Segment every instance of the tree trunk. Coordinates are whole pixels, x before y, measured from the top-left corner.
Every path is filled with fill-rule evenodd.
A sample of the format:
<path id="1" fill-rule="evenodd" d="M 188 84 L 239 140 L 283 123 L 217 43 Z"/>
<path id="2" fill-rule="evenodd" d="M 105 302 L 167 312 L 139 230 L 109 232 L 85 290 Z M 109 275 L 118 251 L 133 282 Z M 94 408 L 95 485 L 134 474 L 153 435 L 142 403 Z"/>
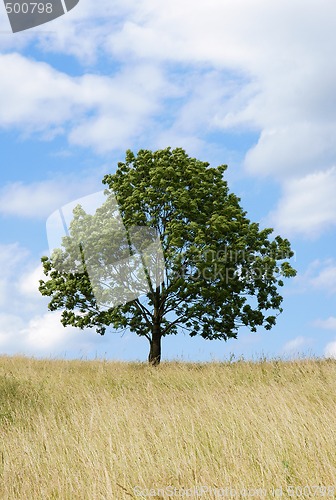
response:
<path id="1" fill-rule="evenodd" d="M 160 364 L 161 356 L 161 331 L 160 324 L 154 324 L 153 327 L 152 334 L 152 338 L 150 342 L 150 350 L 149 354 L 148 361 L 151 365 L 156 366 Z"/>
<path id="2" fill-rule="evenodd" d="M 148 360 L 151 365 L 156 366 L 160 365 L 161 355 L 161 336 L 162 338 L 161 329 L 161 325 L 160 304 L 160 286 L 158 286 L 155 291 L 154 296 L 154 309 L 153 314 L 152 335 L 150 343 L 150 350 Z"/>

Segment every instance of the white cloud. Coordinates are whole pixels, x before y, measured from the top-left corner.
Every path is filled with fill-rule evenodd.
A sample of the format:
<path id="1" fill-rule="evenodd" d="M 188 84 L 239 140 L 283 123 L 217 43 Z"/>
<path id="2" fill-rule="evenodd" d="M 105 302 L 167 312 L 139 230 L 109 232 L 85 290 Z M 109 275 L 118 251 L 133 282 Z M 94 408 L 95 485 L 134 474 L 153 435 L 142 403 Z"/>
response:
<path id="1" fill-rule="evenodd" d="M 119 30 L 125 19 L 130 16 L 135 7 L 134 0 L 100 0 L 99 5 L 93 0 L 80 0 L 77 6 L 70 12 L 46 25 L 48 32 L 41 33 L 43 26 L 37 28 L 35 32 L 31 30 L 40 48 L 46 52 L 66 53 L 75 57 L 86 67 L 94 64 L 98 56 L 102 53 L 105 41 L 108 36 L 113 31 Z"/>
<path id="2" fill-rule="evenodd" d="M 263 0 L 239 0 L 235 2 L 176 0 L 166 3 L 155 0 L 100 2 L 99 7 L 91 0 L 81 0 L 73 11 L 47 25 L 54 32 L 42 34 L 31 33 L 16 40 L 35 41 L 48 58 L 48 53 L 73 54 L 85 68 L 94 68 L 100 56 L 104 62 L 98 66 L 100 73 L 74 77 L 16 54 L 0 55 L 0 95 L 6 95 L 0 110 L 0 126 L 18 128 L 26 133 L 37 131 L 45 138 L 66 133 L 71 144 L 90 147 L 100 153 L 128 147 L 133 142 L 164 147 L 170 142 L 190 148 L 198 154 L 205 151 L 209 142 L 204 136 L 212 132 L 249 129 L 260 134 L 257 144 L 246 153 L 245 168 L 254 175 L 271 175 L 283 183 L 283 194 L 277 209 L 272 215 L 272 223 L 285 232 L 315 237 L 334 225 L 336 219 L 334 197 L 330 194 L 336 185 L 336 144 L 334 140 L 336 129 L 336 67 L 332 62 L 334 57 L 336 4 L 332 0 L 307 1 L 303 10 L 301 0 L 286 0 L 276 3 Z M 120 68 L 112 65 L 121 62 Z"/>
<path id="3" fill-rule="evenodd" d="M 92 0 L 80 0 L 75 9 L 47 24 L 12 35 L 9 21 L 4 11 L 0 18 L 0 50 L 17 49 L 23 49 L 32 42 L 45 52 L 60 52 L 75 56 L 85 64 L 92 63 L 97 56 L 105 36 L 111 32 L 111 26 L 118 25 L 121 17 L 128 14 L 132 0 L 117 1 L 101 0 L 99 6 Z"/>
<path id="4" fill-rule="evenodd" d="M 336 166 L 324 171 L 316 172 L 300 178 L 290 180 L 284 184 L 283 194 L 276 209 L 268 217 L 267 222 L 279 231 L 290 235 L 295 234 L 301 234 L 310 238 L 314 238 L 323 233 L 326 229 L 333 228 L 336 224 Z"/>
<path id="5" fill-rule="evenodd" d="M 39 285 L 39 280 L 45 280 L 46 277 L 43 272 L 43 268 L 42 263 L 39 263 L 34 269 L 30 269 L 19 278 L 18 283 L 18 290 L 21 294 L 26 296 L 26 297 L 31 299 L 38 298 L 42 298 L 38 289 Z"/>
<path id="6" fill-rule="evenodd" d="M 82 87 L 80 81 L 72 79 L 66 75 L 57 71 L 47 64 L 33 61 L 17 53 L 0 55 L 0 69 L 2 77 L 0 83 L 0 94 L 7 97 L 2 102 L 0 113 L 0 123 L 2 127 L 17 126 L 23 126 L 33 130 L 44 130 L 46 126 L 57 126 L 69 120 L 77 108 L 82 105 L 82 112 L 84 103 L 77 99 Z"/>
<path id="7" fill-rule="evenodd" d="M 46 63 L 37 62 L 15 54 L 0 55 L 0 71 L 2 75 L 0 82 L 0 95 L 6 96 L 0 108 L 0 126 L 5 128 L 14 127 L 24 131 L 25 135 L 35 132 L 42 133 L 45 139 L 61 133 L 68 132 L 71 143 L 93 148 L 101 153 L 124 147 L 133 137 L 143 131 L 144 126 L 159 109 L 160 97 L 164 96 L 167 89 L 159 69 L 149 65 L 133 66 L 122 71 L 114 77 L 110 77 L 88 74 L 81 77 L 72 77 L 54 69 Z"/>
<path id="8" fill-rule="evenodd" d="M 149 0 L 137 4 L 132 15 L 119 30 L 113 30 L 106 46 L 115 57 L 140 58 L 161 62 L 207 68 L 208 75 L 214 70 L 223 74 L 232 71 L 242 79 L 235 81 L 235 91 L 224 98 L 215 93 L 216 112 L 203 96 L 212 96 L 205 89 L 198 103 L 191 91 L 186 104 L 173 122 L 169 133 L 163 132 L 161 137 L 188 137 L 183 124 L 198 122 L 203 131 L 249 129 L 260 132 L 258 143 L 248 151 L 244 164 L 249 173 L 260 175 L 271 175 L 284 184 L 284 193 L 277 212 L 274 216 L 275 223 L 290 233 L 317 236 L 335 224 L 336 216 L 334 198 L 331 194 L 335 186 L 336 145 L 334 139 L 336 131 L 336 100 L 335 96 L 336 68 L 331 62 L 333 58 L 332 48 L 336 38 L 333 22 L 336 12 L 335 2 L 324 0 L 322 6 L 310 0 L 302 10 L 302 3 L 297 0 L 274 4 L 261 0 L 226 3 L 216 0 L 210 2 L 173 1 L 165 5 Z M 191 134 L 200 138 L 201 134 L 194 128 L 187 141 L 192 144 Z M 315 179 L 319 169 L 323 175 Z M 317 189 L 312 188 L 316 179 Z M 205 104 L 205 111 L 200 102 Z"/>
<path id="9" fill-rule="evenodd" d="M 96 116 L 71 130 L 71 138 L 77 144 L 87 143 L 99 151 L 110 150 L 114 144 L 114 137 L 124 148 L 124 142 L 146 124 L 144 120 L 159 103 L 154 100 L 159 88 L 150 88 L 153 81 L 153 68 L 174 63 L 189 74 L 189 79 L 197 88 L 200 76 L 195 70 L 203 67 L 207 73 L 233 71 L 242 77 L 228 101 L 218 102 L 216 111 L 205 110 L 207 116 L 202 118 L 205 127 L 222 127 L 251 126 L 260 131 L 260 141 L 247 157 L 246 164 L 253 173 L 273 174 L 281 179 L 286 175 L 329 166 L 336 154 L 333 137 L 336 126 L 336 102 L 335 95 L 336 69 L 331 64 L 333 41 L 336 37 L 333 23 L 336 7 L 332 0 L 323 0 L 323 6 L 312 1 L 306 2 L 304 12 L 300 0 L 270 3 L 265 0 L 239 0 L 233 3 L 224 3 L 218 0 L 208 2 L 185 0 L 173 0 L 168 4 L 154 0 L 100 2 L 99 7 L 91 0 L 82 0 L 73 11 L 47 25 L 54 32 L 33 35 L 45 52 L 57 52 L 76 55 L 87 68 L 94 64 L 97 56 L 113 56 L 114 60 L 122 61 L 122 68 L 116 78 L 105 79 L 101 77 L 90 77 L 94 90 L 84 78 L 74 79 L 62 74 L 48 71 L 36 65 L 29 67 L 26 72 L 38 76 L 33 81 L 40 99 L 32 98 L 29 78 L 19 70 L 15 75 L 11 67 L 10 59 L 6 59 L 5 81 L 27 81 L 24 106 L 14 91 L 11 106 L 18 102 L 19 113 L 29 113 L 30 102 L 35 102 L 34 113 L 39 123 L 45 123 L 44 103 L 50 108 L 53 126 L 68 120 L 74 114 L 96 111 L 99 106 L 92 95 L 125 104 L 129 102 L 134 108 L 134 94 L 149 112 L 144 115 L 135 107 L 136 111 L 120 113 L 116 110 L 100 109 Z M 192 123 L 197 104 L 191 91 L 189 105 L 185 106 L 183 116 L 177 115 L 176 132 L 181 127 L 181 120 Z M 151 68 L 144 78 L 137 78 L 137 72 L 146 66 Z M 60 98 L 51 100 L 47 87 Z M 90 97 L 87 103 L 82 96 L 89 90 Z M 202 97 L 205 105 L 204 93 L 211 100 L 211 94 L 205 90 Z M 40 116 L 36 109 L 42 100 Z M 148 85 L 149 98 L 144 90 Z M 9 121 L 14 118 L 11 111 Z"/>
<path id="10" fill-rule="evenodd" d="M 45 352 L 49 353 L 60 348 L 62 349 L 65 344 L 69 348 L 76 344 L 80 339 L 81 332 L 78 329 L 71 327 L 64 328 L 60 321 L 61 313 L 62 312 L 57 311 L 53 312 L 48 312 L 42 315 L 37 316 L 31 319 L 26 327 L 21 329 L 19 333 L 22 338 L 24 346 L 34 352 L 40 353 Z"/>
<path id="11" fill-rule="evenodd" d="M 334 341 L 327 344 L 324 351 L 325 357 L 330 358 L 336 358 L 336 341 Z"/>
<path id="12" fill-rule="evenodd" d="M 123 33 L 111 34 L 118 48 L 128 54 L 138 50 L 138 55 L 179 60 L 210 63 L 218 69 L 233 69 L 245 78 L 236 80 L 234 90 L 223 99 L 216 95 L 217 111 L 211 114 L 211 106 L 202 127 L 226 130 L 248 128 L 260 132 L 258 143 L 246 154 L 245 167 L 251 174 L 272 175 L 283 184 L 283 193 L 277 208 L 271 215 L 269 223 L 282 233 L 292 236 L 298 234 L 315 238 L 336 224 L 336 200 L 334 194 L 336 186 L 336 145 L 334 139 L 336 131 L 336 101 L 335 97 L 336 67 L 330 64 L 332 41 L 336 37 L 331 19 L 335 14 L 335 3 L 323 2 L 323 10 L 311 1 L 306 5 L 303 13 L 301 2 L 282 2 L 276 5 L 264 1 L 250 2 L 241 1 L 231 5 L 215 2 L 201 6 L 185 2 L 168 12 L 158 12 L 137 23 L 126 23 Z M 191 116 L 199 106 L 189 98 L 190 110 L 185 105 L 184 122 Z M 173 128 L 179 130 L 179 120 L 175 120 Z M 187 16 L 188 7 L 193 15 Z"/>
<path id="13" fill-rule="evenodd" d="M 56 209 L 69 202 L 102 189 L 100 169 L 93 173 L 91 172 L 82 173 L 79 180 L 78 174 L 66 174 L 53 179 L 29 183 L 17 182 L 9 183 L 0 189 L 0 214 L 8 216 L 16 216 L 26 218 L 34 218 L 45 219 Z"/>
<path id="14" fill-rule="evenodd" d="M 188 0 L 180 1 L 176 0 L 164 5 L 153 0 L 139 2 L 120 30 L 113 30 L 106 45 L 115 57 L 140 58 L 174 63 L 205 64 L 213 68 L 236 71 L 248 78 L 235 91 L 241 98 L 233 110 L 219 109 L 218 125 L 222 120 L 223 125 L 252 124 L 260 130 L 262 139 L 255 150 L 249 155 L 247 164 L 252 171 L 276 174 L 291 173 L 291 168 L 295 164 L 295 171 L 316 168 L 316 161 L 321 165 L 321 156 L 327 161 L 335 152 L 335 147 L 328 143 L 335 125 L 336 102 L 334 92 L 336 71 L 330 64 L 332 42 L 335 38 L 334 26 L 330 21 L 336 13 L 335 3 L 331 1 L 323 1 L 323 9 L 314 2 L 307 2 L 303 13 L 301 1 L 286 1 L 275 4 L 260 0 L 242 0 L 232 3 L 226 3 L 216 0 L 207 3 Z M 292 139 L 294 132 L 297 142 Z M 283 151 L 283 142 L 287 145 Z M 250 94 L 248 101 L 245 94 Z"/>
<path id="15" fill-rule="evenodd" d="M 60 321 L 61 311 L 51 312 L 47 310 L 47 298 L 41 296 L 37 289 L 39 284 L 39 279 L 47 279 L 43 274 L 41 264 L 32 263 L 28 251 L 16 244 L 0 245 L 0 266 L 2 270 L 2 275 L 0 285 L 0 352 L 11 354 L 15 353 L 52 355 L 73 349 L 79 351 L 83 349 L 93 349 L 97 335 L 92 332 L 83 332 L 71 327 L 64 328 Z"/>
<path id="16" fill-rule="evenodd" d="M 302 352 L 302 348 L 310 344 L 311 340 L 302 336 L 298 336 L 292 340 L 285 343 L 282 350 L 284 354 L 298 354 L 299 350 L 301 350 Z"/>
<path id="17" fill-rule="evenodd" d="M 25 184 L 20 182 L 11 183 L 0 189 L 0 213 L 7 215 L 12 215 L 29 218 L 34 217 L 45 218 L 54 209 L 63 204 L 68 197 L 63 189 L 68 187 L 53 181 L 42 181 L 29 184 Z"/>
<path id="18" fill-rule="evenodd" d="M 224 3 L 219 0 L 211 0 L 207 2 L 186 0 L 171 0 L 170 4 L 151 0 L 143 0 L 135 4 L 121 30 L 113 30 L 110 36 L 110 47 L 114 54 L 152 58 L 163 60 L 206 62 L 219 65 L 230 64 L 235 66 L 243 64 L 254 65 L 262 57 L 260 53 L 270 55 L 271 49 L 281 49 L 280 41 L 298 26 L 288 18 L 289 11 L 294 19 L 300 2 L 285 2 L 271 5 L 265 1 L 255 0 L 256 1 L 239 0 L 233 3 Z M 269 45 L 264 46 L 265 38 L 269 41 Z M 303 18 L 301 10 L 299 19 L 302 23 Z M 286 31 L 283 31 L 285 23 Z"/>
<path id="19" fill-rule="evenodd" d="M 14 354 L 15 353 L 34 355 L 57 355 L 73 349 L 79 351 L 94 347 L 94 341 L 93 332 L 83 332 L 73 327 L 68 327 L 64 328 L 60 321 L 61 312 L 57 311 L 36 315 L 27 322 L 19 315 L 0 313 L 0 348 L 2 353 Z"/>
<path id="20" fill-rule="evenodd" d="M 256 146 L 249 150 L 245 159 L 245 165 L 248 171 L 255 174 L 272 174 L 277 178 L 282 181 L 289 177 L 304 175 L 305 172 L 313 171 L 320 167 L 326 168 L 335 163 L 336 155 L 336 145 L 333 139 L 336 133 L 336 112 L 335 114 L 335 122 L 329 123 L 317 123 L 313 121 L 301 121 L 290 123 L 291 118 L 289 115 L 287 124 L 281 125 L 275 125 L 263 128 Z M 261 102 L 260 106 L 265 109 Z M 268 113 L 273 113 L 269 109 Z"/>
<path id="21" fill-rule="evenodd" d="M 4 313 L 0 313 L 0 345 L 1 353 L 7 347 L 12 346 L 19 345 L 21 340 L 19 335 L 20 329 L 22 329 L 24 324 L 23 320 L 17 315 Z"/>
<path id="22" fill-rule="evenodd" d="M 36 262 L 32 265 L 32 260 L 28 251 L 17 243 L 11 244 L 0 244 L 0 266 L 1 270 L 0 289 L 0 311 L 6 311 L 6 315 L 16 315 L 18 309 L 23 315 L 26 311 L 30 311 L 45 302 L 40 295 L 36 303 L 37 294 L 34 295 L 29 287 L 34 287 L 33 281 L 35 277 L 37 278 Z M 22 282 L 26 279 L 25 286 Z"/>
<path id="23" fill-rule="evenodd" d="M 336 317 L 330 316 L 330 317 L 324 320 L 316 320 L 314 323 L 314 325 L 320 328 L 331 330 L 336 330 Z"/>
<path id="24" fill-rule="evenodd" d="M 124 351 L 124 340 L 118 336 L 107 336 L 103 339 L 92 329 L 82 330 L 72 327 L 64 328 L 60 321 L 61 311 L 48 311 L 47 306 L 50 298 L 41 296 L 37 289 L 39 279 L 47 279 L 42 272 L 41 265 L 31 259 L 28 251 L 16 244 L 0 245 L 0 265 L 2 272 L 0 284 L 0 353 L 7 354 L 20 354 L 42 356 L 63 356 L 73 352 L 76 358 L 84 354 L 94 358 L 99 349 L 101 354 L 112 344 L 115 351 L 119 353 Z"/>
<path id="25" fill-rule="evenodd" d="M 311 279 L 311 285 L 319 289 L 326 291 L 330 293 L 336 293 L 336 263 L 327 264 L 322 268 L 317 276 Z"/>
<path id="26" fill-rule="evenodd" d="M 30 256 L 28 251 L 17 243 L 11 244 L 0 244 L 0 267 L 1 271 L 0 286 L 0 308 L 4 310 L 8 313 L 15 312 L 19 306 L 22 311 L 25 307 L 25 302 L 22 303 L 22 297 L 17 296 L 17 277 L 27 272 L 30 265 Z"/>
<path id="27" fill-rule="evenodd" d="M 2 277 L 8 277 L 11 273 L 15 271 L 20 263 L 28 256 L 28 251 L 20 246 L 18 243 L 13 243 L 11 244 L 0 244 L 0 263 L 1 273 Z"/>
<path id="28" fill-rule="evenodd" d="M 329 296 L 336 293 L 336 263 L 335 259 L 326 259 L 324 260 L 316 259 L 309 264 L 304 272 L 299 272 L 293 281 L 294 293 L 298 293 L 315 292 L 315 291 L 322 292 L 324 296 Z"/>

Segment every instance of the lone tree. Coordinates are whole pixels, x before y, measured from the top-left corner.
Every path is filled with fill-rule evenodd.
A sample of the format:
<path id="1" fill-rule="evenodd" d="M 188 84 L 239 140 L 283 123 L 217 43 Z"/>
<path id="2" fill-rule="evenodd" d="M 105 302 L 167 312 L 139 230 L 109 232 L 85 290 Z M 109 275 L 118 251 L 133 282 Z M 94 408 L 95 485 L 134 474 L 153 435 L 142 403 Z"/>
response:
<path id="1" fill-rule="evenodd" d="M 63 238 L 62 248 L 49 258 L 41 257 L 48 281 L 41 280 L 39 289 L 42 294 L 50 297 L 49 310 L 63 309 L 61 324 L 82 328 L 93 327 L 103 336 L 108 326 L 118 329 L 127 329 L 148 339 L 150 345 L 149 362 L 154 365 L 161 363 L 161 337 L 184 330 L 191 336 L 201 335 L 205 339 L 222 339 L 237 338 L 238 327 L 244 326 L 255 332 L 259 325 L 269 331 L 276 322 L 276 317 L 281 311 L 282 296 L 277 291 L 283 284 L 283 277 L 294 277 L 296 273 L 287 260 L 293 256 L 289 241 L 278 236 L 269 240 L 272 229 L 260 229 L 258 223 L 250 222 L 240 204 L 240 199 L 229 191 L 227 182 L 222 178 L 227 166 L 210 167 L 208 163 L 189 157 L 183 149 L 167 149 L 156 151 L 140 150 L 137 155 L 127 150 L 125 162 L 119 162 L 115 175 L 105 175 L 103 182 L 114 194 L 121 219 L 127 235 L 123 242 L 116 235 L 114 220 L 116 208 L 107 190 L 105 208 L 89 215 L 78 205 L 74 211 L 68 235 Z M 147 262 L 142 261 L 148 286 L 145 291 L 123 296 L 123 300 L 105 300 L 105 308 L 103 294 L 114 290 L 119 298 L 123 294 L 115 264 L 125 257 L 126 253 L 119 253 L 117 248 L 126 248 L 132 256 L 139 250 L 130 236 L 133 227 L 144 227 L 159 240 L 164 270 L 160 279 L 153 284 Z M 105 272 L 90 273 L 90 260 L 93 256 Z M 103 277 L 105 282 L 101 296 L 97 296 L 93 282 Z M 68 264 L 71 259 L 82 264 L 75 269 Z M 72 236 L 82 227 L 79 240 Z M 92 239 L 98 226 L 100 237 Z M 77 258 L 73 255 L 76 246 Z M 134 267 L 126 272 L 134 272 Z"/>

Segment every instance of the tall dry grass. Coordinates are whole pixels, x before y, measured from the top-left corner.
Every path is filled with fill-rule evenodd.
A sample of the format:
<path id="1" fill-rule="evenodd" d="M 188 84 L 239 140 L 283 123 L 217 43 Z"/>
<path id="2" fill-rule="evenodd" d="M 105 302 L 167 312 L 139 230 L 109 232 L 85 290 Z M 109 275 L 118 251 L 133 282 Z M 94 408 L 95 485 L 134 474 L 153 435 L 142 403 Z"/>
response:
<path id="1" fill-rule="evenodd" d="M 335 484 L 335 496 L 329 488 L 324 496 L 336 498 L 336 360 L 303 360 L 295 362 L 272 361 L 198 364 L 168 362 L 155 369 L 145 364 L 97 361 L 60 361 L 0 357 L 0 499 L 91 499 L 168 498 L 245 498 L 299 497 L 302 487 L 302 498 L 323 496 L 323 487 L 332 488 Z"/>

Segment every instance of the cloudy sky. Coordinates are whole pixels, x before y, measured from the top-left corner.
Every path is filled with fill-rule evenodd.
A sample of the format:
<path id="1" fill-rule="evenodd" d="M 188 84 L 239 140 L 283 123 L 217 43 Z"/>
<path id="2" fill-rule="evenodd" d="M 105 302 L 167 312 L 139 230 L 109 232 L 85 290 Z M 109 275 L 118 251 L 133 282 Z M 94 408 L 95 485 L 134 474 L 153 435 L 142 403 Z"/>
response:
<path id="1" fill-rule="evenodd" d="M 61 327 L 58 313 L 47 312 L 47 299 L 41 297 L 36 287 L 41 276 L 40 257 L 48 253 L 46 221 L 51 212 L 68 202 L 100 190 L 103 175 L 114 172 L 126 149 L 182 147 L 191 155 L 215 165 L 228 163 L 227 179 L 231 190 L 239 196 L 251 219 L 274 228 L 274 233 L 290 239 L 295 255 L 296 278 L 286 282 L 282 315 L 270 333 L 261 329 L 255 334 L 242 330 L 237 341 L 216 342 L 180 336 L 163 339 L 163 357 L 196 360 L 224 359 L 232 354 L 249 358 L 302 355 L 336 356 L 336 139 L 336 60 L 334 56 L 336 5 L 333 1 L 267 0 L 169 0 L 100 0 L 80 0 L 79 4 L 67 14 L 45 25 L 12 35 L 4 6 L 0 6 L 0 225 L 0 353 L 30 355 L 145 360 L 148 349 L 147 341 L 130 334 L 121 335 L 110 331 L 102 338 L 94 332 Z"/>

